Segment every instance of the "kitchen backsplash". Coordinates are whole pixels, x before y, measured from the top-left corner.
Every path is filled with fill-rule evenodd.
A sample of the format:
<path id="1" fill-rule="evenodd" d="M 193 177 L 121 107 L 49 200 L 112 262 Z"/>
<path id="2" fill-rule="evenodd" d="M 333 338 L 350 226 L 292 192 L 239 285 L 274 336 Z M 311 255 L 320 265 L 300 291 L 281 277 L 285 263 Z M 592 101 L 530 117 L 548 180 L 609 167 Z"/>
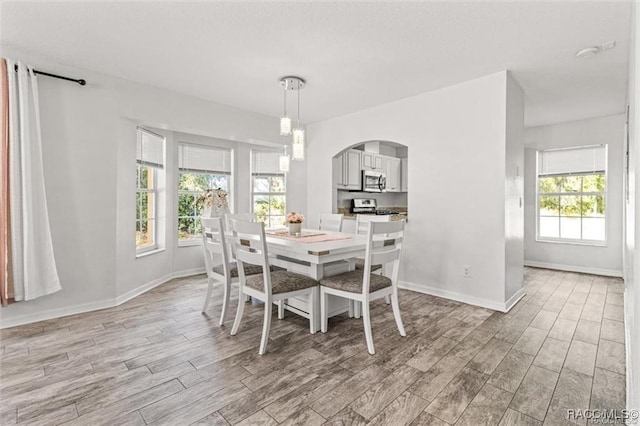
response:
<path id="1" fill-rule="evenodd" d="M 407 207 L 407 193 L 379 193 L 359 192 L 337 191 L 338 195 L 337 204 L 337 208 L 350 208 L 351 200 L 355 198 L 375 198 L 378 209 L 387 208 Z"/>
<path id="2" fill-rule="evenodd" d="M 386 206 L 382 209 L 387 210 L 389 210 L 396 213 L 407 213 L 408 211 L 407 207 L 395 206 Z M 350 215 L 350 208 L 339 207 L 337 213 L 341 214 Z"/>

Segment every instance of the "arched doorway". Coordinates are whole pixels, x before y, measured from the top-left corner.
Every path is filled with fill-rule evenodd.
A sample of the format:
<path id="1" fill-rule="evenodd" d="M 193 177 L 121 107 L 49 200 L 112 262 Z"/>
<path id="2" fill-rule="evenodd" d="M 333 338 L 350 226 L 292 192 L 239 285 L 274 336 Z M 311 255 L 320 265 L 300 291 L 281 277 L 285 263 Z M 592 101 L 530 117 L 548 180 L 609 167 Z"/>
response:
<path id="1" fill-rule="evenodd" d="M 406 217 L 408 213 L 408 169 L 409 165 L 408 156 L 408 147 L 401 143 L 390 141 L 373 140 L 356 143 L 340 151 L 332 159 L 332 208 L 334 212 L 345 214 L 345 219 L 354 218 L 356 213 L 372 213 L 397 215 Z M 346 219 L 345 224 L 345 231 L 349 231 L 351 223 Z M 359 204 L 368 208 L 358 208 Z"/>

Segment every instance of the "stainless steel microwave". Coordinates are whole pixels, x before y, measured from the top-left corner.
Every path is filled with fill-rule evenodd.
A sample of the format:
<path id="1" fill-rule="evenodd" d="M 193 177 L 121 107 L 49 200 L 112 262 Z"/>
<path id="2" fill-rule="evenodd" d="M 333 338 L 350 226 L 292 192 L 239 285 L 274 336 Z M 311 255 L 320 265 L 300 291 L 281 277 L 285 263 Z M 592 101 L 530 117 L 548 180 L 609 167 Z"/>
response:
<path id="1" fill-rule="evenodd" d="M 386 178 L 383 173 L 366 170 L 362 170 L 362 192 L 384 192 L 386 189 Z"/>

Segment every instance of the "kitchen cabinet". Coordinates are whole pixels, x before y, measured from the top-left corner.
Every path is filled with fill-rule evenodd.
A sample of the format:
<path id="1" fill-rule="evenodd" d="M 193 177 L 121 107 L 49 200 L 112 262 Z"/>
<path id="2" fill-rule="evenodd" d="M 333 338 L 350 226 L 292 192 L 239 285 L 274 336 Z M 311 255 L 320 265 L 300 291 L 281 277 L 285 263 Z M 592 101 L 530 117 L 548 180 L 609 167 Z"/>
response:
<path id="1" fill-rule="evenodd" d="M 354 150 L 348 150 L 340 156 L 333 159 L 333 169 L 338 190 L 361 190 L 361 173 L 362 167 L 361 162 L 362 160 L 361 155 L 362 151 Z"/>
<path id="2" fill-rule="evenodd" d="M 384 157 L 378 154 L 371 152 L 367 152 L 365 150 L 362 154 L 362 169 L 366 170 L 370 170 L 382 172 L 384 168 Z"/>
<path id="3" fill-rule="evenodd" d="M 407 158 L 403 158 L 402 160 L 401 158 L 401 192 L 408 192 L 408 160 Z"/>
<path id="4" fill-rule="evenodd" d="M 384 173 L 386 177 L 386 192 L 401 192 L 401 159 L 392 157 L 384 157 Z"/>

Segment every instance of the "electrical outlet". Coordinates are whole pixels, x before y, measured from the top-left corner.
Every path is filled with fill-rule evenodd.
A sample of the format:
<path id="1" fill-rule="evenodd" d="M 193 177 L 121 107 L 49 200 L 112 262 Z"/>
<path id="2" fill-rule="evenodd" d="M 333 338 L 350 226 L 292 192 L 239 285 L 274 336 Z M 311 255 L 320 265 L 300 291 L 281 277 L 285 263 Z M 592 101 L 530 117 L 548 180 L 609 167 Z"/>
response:
<path id="1" fill-rule="evenodd" d="M 467 266 L 469 265 L 465 266 L 464 267 L 464 277 L 467 278 L 471 277 L 471 266 Z"/>

